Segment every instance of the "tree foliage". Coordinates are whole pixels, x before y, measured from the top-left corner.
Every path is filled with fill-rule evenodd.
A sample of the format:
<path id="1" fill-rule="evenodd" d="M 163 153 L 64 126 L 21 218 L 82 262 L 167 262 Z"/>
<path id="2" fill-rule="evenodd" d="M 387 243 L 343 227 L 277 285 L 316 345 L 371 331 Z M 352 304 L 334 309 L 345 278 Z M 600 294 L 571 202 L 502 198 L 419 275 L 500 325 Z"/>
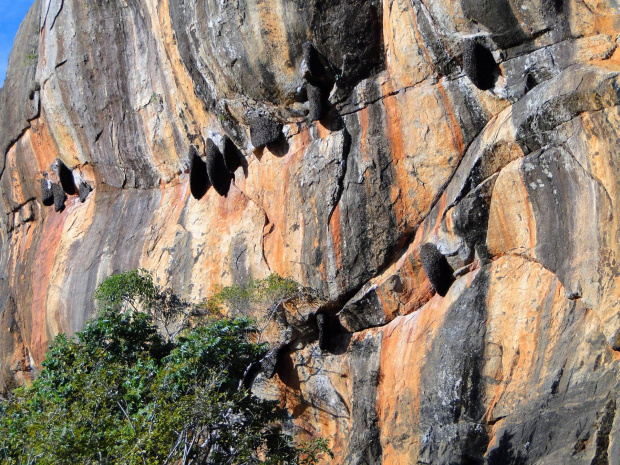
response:
<path id="1" fill-rule="evenodd" d="M 246 318 L 216 321 L 187 331 L 173 340 L 159 334 L 153 315 L 136 310 L 120 311 L 119 304 L 127 302 L 139 303 L 141 293 L 157 302 L 158 290 L 144 271 L 136 271 L 123 283 L 116 279 L 97 289 L 98 299 L 107 299 L 108 305 L 72 340 L 64 335 L 57 336 L 48 349 L 41 373 L 31 386 L 17 389 L 7 401 L 0 403 L 0 463 L 5 464 L 212 464 L 288 464 L 309 465 L 317 463 L 319 455 L 329 451 L 324 439 L 298 445 L 281 429 L 287 414 L 276 402 L 259 399 L 239 386 L 247 367 L 265 355 L 266 345 L 251 342 L 254 325 Z"/>
<path id="2" fill-rule="evenodd" d="M 216 292 L 208 302 L 208 306 L 214 310 L 220 310 L 222 306 L 226 306 L 234 314 L 246 313 L 258 309 L 266 309 L 270 306 L 278 303 L 296 294 L 300 289 L 300 284 L 289 278 L 284 278 L 276 274 L 272 274 L 264 279 L 249 280 L 247 284 L 243 285 L 239 284 L 234 284 L 230 286 L 218 287 Z"/>
<path id="3" fill-rule="evenodd" d="M 110 276 L 99 285 L 94 294 L 100 311 L 107 311 L 114 309 L 123 312 L 132 312 L 141 311 L 149 314 L 160 332 L 169 341 L 175 338 L 179 333 L 192 325 L 192 317 L 202 314 L 197 305 L 193 305 L 181 299 L 169 289 L 160 290 L 155 284 L 152 276 L 147 270 L 137 269 Z"/>

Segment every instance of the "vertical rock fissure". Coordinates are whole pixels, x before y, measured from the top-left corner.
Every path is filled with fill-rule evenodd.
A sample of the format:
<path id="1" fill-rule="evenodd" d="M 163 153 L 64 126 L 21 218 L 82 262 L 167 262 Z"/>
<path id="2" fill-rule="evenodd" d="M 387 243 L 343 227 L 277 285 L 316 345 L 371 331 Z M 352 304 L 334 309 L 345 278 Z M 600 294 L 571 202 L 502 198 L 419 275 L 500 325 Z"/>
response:
<path id="1" fill-rule="evenodd" d="M 64 0 L 60 0 L 60 4 L 58 10 L 55 15 L 52 21 L 52 23 L 49 29 L 52 30 L 54 26 L 56 21 L 62 10 L 64 5 Z"/>
<path id="2" fill-rule="evenodd" d="M 596 438 L 596 448 L 595 455 L 590 465 L 610 465 L 608 450 L 610 443 L 610 435 L 616 412 L 616 403 L 615 399 L 610 399 L 606 405 L 603 415 L 600 421 L 599 429 Z"/>

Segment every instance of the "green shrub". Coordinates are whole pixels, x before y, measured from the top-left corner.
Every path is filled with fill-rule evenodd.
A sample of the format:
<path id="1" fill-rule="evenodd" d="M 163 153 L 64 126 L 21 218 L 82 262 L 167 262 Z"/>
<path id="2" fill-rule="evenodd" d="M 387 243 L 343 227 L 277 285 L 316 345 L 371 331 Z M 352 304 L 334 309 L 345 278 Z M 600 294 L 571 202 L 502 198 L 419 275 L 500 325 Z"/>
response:
<path id="1" fill-rule="evenodd" d="M 65 335 L 57 336 L 48 349 L 41 373 L 31 386 L 16 389 L 7 401 L 0 402 L 0 464 L 172 464 L 264 464 L 313 465 L 323 453 L 331 454 L 324 439 L 295 445 L 294 438 L 281 430 L 288 414 L 276 402 L 259 399 L 240 386 L 249 365 L 266 355 L 267 345 L 250 342 L 255 329 L 250 319 L 221 320 L 197 327 L 171 339 L 159 334 L 153 315 L 136 310 L 139 306 L 150 307 L 160 301 L 161 294 L 146 271 L 137 270 L 108 278 L 96 291 L 101 306 L 99 315 L 71 340 Z M 273 288 L 267 283 L 259 288 L 269 293 L 283 286 L 272 279 Z"/>
<path id="2" fill-rule="evenodd" d="M 165 337 L 167 341 L 174 339 L 180 332 L 192 325 L 192 317 L 199 313 L 198 306 L 189 303 L 181 299 L 169 289 L 160 290 L 154 283 L 152 275 L 146 269 L 137 269 L 110 276 L 99 285 L 94 294 L 99 311 L 108 311 L 112 309 L 122 312 L 132 312 L 141 311 L 150 315 L 153 319 L 156 326 Z"/>
<path id="3" fill-rule="evenodd" d="M 30 66 L 38 62 L 38 53 L 36 53 L 33 48 L 30 53 L 26 54 L 23 62 L 24 66 Z"/>
<path id="4" fill-rule="evenodd" d="M 295 295 L 300 289 L 300 284 L 290 278 L 284 278 L 276 274 L 271 274 L 269 277 L 257 280 L 250 280 L 247 284 L 243 285 L 236 284 L 224 287 L 219 287 L 214 295 L 209 299 L 208 306 L 217 310 L 225 306 L 234 314 L 239 314 L 259 308 L 265 309 L 274 304 L 276 304 Z"/>

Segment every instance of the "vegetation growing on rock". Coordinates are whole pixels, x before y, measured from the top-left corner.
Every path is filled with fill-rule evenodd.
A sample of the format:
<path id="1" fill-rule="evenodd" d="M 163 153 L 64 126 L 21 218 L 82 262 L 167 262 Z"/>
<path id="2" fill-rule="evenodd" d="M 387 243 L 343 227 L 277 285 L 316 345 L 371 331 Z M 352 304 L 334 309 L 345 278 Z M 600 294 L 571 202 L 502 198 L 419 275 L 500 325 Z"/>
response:
<path id="1" fill-rule="evenodd" d="M 276 274 L 272 274 L 265 279 L 251 279 L 245 284 L 236 284 L 229 286 L 219 286 L 216 292 L 209 300 L 207 304 L 212 311 L 219 311 L 224 305 L 228 310 L 228 312 L 237 315 L 249 309 L 264 308 L 291 297 L 300 290 L 300 284 L 289 278 L 284 278 Z"/>
<path id="2" fill-rule="evenodd" d="M 213 320 L 172 338 L 158 332 L 156 314 L 165 314 L 171 309 L 162 304 L 162 297 L 171 293 L 156 288 L 150 274 L 142 269 L 109 277 L 96 291 L 101 313 L 71 340 L 64 333 L 56 337 L 48 350 L 41 373 L 31 386 L 15 390 L 9 400 L 0 404 L 0 464 L 30 463 L 45 464 L 81 463 L 166 464 L 315 464 L 322 453 L 328 452 L 325 440 L 296 444 L 292 436 L 282 430 L 288 416 L 277 402 L 258 399 L 239 384 L 248 367 L 267 353 L 267 346 L 250 340 L 255 328 L 250 319 Z"/>

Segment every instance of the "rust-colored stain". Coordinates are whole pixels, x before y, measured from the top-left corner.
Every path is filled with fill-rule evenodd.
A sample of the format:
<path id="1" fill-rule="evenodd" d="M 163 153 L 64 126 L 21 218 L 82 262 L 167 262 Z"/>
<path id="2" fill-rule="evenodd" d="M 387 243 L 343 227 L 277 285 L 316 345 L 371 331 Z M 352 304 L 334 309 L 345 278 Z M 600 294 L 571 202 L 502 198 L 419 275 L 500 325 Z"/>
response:
<path id="1" fill-rule="evenodd" d="M 445 115 L 450 122 L 449 128 L 450 128 L 453 140 L 458 152 L 459 158 L 464 154 L 465 149 L 465 145 L 461 128 L 456 114 L 450 99 L 446 92 L 442 81 L 440 80 L 437 85 L 443 99 L 443 104 L 445 111 Z"/>
<path id="2" fill-rule="evenodd" d="M 32 303 L 30 311 L 32 324 L 32 332 L 29 339 L 31 353 L 38 365 L 42 362 L 48 341 L 46 314 L 49 304 L 55 304 L 47 301 L 48 291 L 48 285 L 51 280 L 51 272 L 54 267 L 54 261 L 62 257 L 57 256 L 56 251 L 61 241 L 62 233 L 67 216 L 66 210 L 61 213 L 51 212 L 44 220 L 42 226 L 42 233 L 38 243 L 32 279 Z"/>

